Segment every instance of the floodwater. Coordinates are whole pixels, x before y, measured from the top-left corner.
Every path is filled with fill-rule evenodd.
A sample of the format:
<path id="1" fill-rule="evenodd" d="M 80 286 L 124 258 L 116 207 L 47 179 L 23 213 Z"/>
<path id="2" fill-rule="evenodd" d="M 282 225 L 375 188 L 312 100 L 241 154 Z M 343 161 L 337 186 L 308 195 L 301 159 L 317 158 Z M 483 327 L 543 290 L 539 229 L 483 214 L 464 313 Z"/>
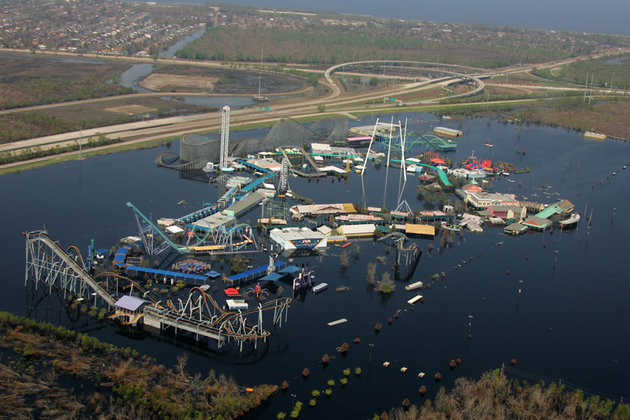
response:
<path id="1" fill-rule="evenodd" d="M 118 345 L 132 347 L 172 367 L 178 354 L 189 353 L 188 371 L 206 373 L 211 369 L 231 375 L 242 385 L 290 382 L 289 391 L 281 392 L 252 414 L 257 418 L 274 418 L 279 411 L 290 412 L 292 401 L 303 401 L 302 418 L 365 418 L 400 404 L 404 397 L 422 405 L 417 389 L 425 383 L 430 399 L 441 386 L 450 387 L 457 376 L 475 377 L 517 358 L 516 368 L 539 377 L 554 378 L 608 395 L 630 397 L 630 324 L 630 285 L 626 261 L 630 213 L 628 190 L 630 171 L 619 169 L 630 162 L 630 144 L 614 140 L 586 141 L 582 134 L 566 129 L 534 126 L 522 127 L 484 119 L 440 121 L 428 114 L 400 114 L 394 120 L 409 118 L 409 130 L 423 131 L 439 124 L 463 130 L 456 152 L 446 155 L 455 162 L 472 155 L 531 168 L 531 172 L 492 182 L 492 190 L 547 203 L 566 197 L 584 216 L 577 230 L 527 234 L 521 237 L 504 237 L 501 228 L 486 228 L 482 234 L 465 233 L 448 247 L 442 247 L 439 240 L 414 239 L 424 252 L 412 281 L 427 281 L 433 273 L 445 271 L 448 276 L 422 292 L 425 301 L 412 307 L 405 302 L 414 295 L 399 282 L 393 295 L 384 298 L 366 285 L 366 265 L 385 253 L 384 246 L 371 240 L 352 241 L 361 248 L 356 259 L 354 245 L 349 247 L 351 266 L 343 272 L 338 265 L 341 248 L 331 247 L 326 257 L 295 258 L 294 264 L 311 264 L 318 280 L 329 283 L 328 291 L 292 302 L 286 325 L 273 329 L 267 316 L 264 324 L 273 331 L 271 338 L 254 353 L 218 355 L 152 336 L 129 338 L 106 324 L 84 319 L 71 320 L 55 298 L 43 300 L 33 312 L 24 290 L 24 231 L 45 228 L 64 248 L 74 244 L 85 250 L 92 237 L 98 247 L 110 248 L 120 237 L 136 233 L 135 219 L 125 204 L 129 200 L 152 219 L 181 216 L 217 198 L 216 188 L 180 177 L 176 172 L 155 166 L 155 155 L 169 149 L 169 145 L 60 164 L 0 177 L 5 204 L 0 224 L 5 239 L 0 244 L 4 270 L 0 308 L 77 328 Z M 363 179 L 351 173 L 347 181 L 290 179 L 291 189 L 318 202 L 354 202 L 396 208 L 400 177 L 397 169 L 369 166 Z M 307 406 L 312 389 L 325 390 L 328 378 L 336 381 L 331 398 L 320 397 L 316 408 Z M 414 210 L 425 205 L 416 199 L 416 177 L 409 177 L 402 195 Z M 339 383 L 344 368 L 362 367 L 361 377 L 352 376 L 343 388 Z M 376 279 L 391 269 L 392 252 L 386 264 L 378 263 Z M 266 130 L 232 133 L 232 138 L 265 135 Z M 347 356 L 341 356 L 334 350 L 344 342 L 351 344 Z M 335 358 L 324 369 L 319 362 L 324 352 Z M 242 220 L 254 224 L 261 211 L 256 209 Z M 325 323 L 343 317 L 349 322 L 330 328 Z M 464 362 L 451 372 L 448 361 L 459 357 Z M 431 379 L 438 370 L 444 378 L 438 384 Z M 300 375 L 306 366 L 312 373 L 306 381 Z M 345 293 L 334 292 L 340 284 L 351 288 Z M 376 321 L 384 325 L 379 334 L 373 333 Z M 373 124 L 374 117 L 369 117 L 355 125 Z M 387 320 L 400 310 L 400 316 L 389 325 Z M 585 216 L 592 214 L 592 225 L 588 230 Z M 416 376 L 421 370 L 428 374 L 422 381 Z M 384 360 L 392 363 L 388 369 L 381 367 Z M 177 206 L 179 200 L 187 200 L 188 206 Z M 399 371 L 404 365 L 410 369 L 404 374 Z M 176 141 L 169 150 L 179 150 Z M 429 243 L 437 248 L 429 253 Z"/>

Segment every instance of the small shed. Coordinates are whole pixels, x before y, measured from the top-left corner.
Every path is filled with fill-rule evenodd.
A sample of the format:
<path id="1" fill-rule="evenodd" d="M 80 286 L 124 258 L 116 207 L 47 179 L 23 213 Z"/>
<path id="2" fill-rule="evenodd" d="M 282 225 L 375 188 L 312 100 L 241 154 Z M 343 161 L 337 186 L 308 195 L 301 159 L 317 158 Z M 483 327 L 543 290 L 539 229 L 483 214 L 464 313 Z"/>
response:
<path id="1" fill-rule="evenodd" d="M 132 296 L 126 295 L 121 297 L 121 298 L 113 304 L 116 309 L 116 312 L 129 314 L 130 315 L 134 315 L 138 313 L 141 309 L 144 304 L 149 303 L 146 300 Z"/>
<path id="2" fill-rule="evenodd" d="M 109 317 L 119 319 L 123 325 L 136 325 L 141 318 L 143 317 L 144 313 L 142 309 L 148 302 L 146 300 L 132 296 L 126 295 L 120 298 L 119 300 L 114 303 L 114 314 Z"/>

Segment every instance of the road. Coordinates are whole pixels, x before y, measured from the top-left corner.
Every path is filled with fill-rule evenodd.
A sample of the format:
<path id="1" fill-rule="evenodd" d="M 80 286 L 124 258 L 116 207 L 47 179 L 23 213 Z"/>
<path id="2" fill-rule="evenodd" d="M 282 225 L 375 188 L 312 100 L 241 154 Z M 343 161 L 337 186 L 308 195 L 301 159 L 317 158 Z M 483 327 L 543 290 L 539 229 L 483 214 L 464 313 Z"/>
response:
<path id="1" fill-rule="evenodd" d="M 473 95 L 483 90 L 485 83 L 481 80 L 504 74 L 528 71 L 534 68 L 551 67 L 567 64 L 587 57 L 575 57 L 570 59 L 534 65 L 528 65 L 490 71 L 482 69 L 415 61 L 400 61 L 396 64 L 412 64 L 420 67 L 415 68 L 435 71 L 438 65 L 441 73 L 445 74 L 443 78 L 410 83 L 353 94 L 343 94 L 342 90 L 333 78 L 334 72 L 348 66 L 360 64 L 393 64 L 395 61 L 364 61 L 339 64 L 326 69 L 323 82 L 328 88 L 328 93 L 322 97 L 303 100 L 299 102 L 271 105 L 271 111 L 261 112 L 257 107 L 231 111 L 231 124 L 232 128 L 255 123 L 272 123 L 283 118 L 301 118 L 325 114 L 341 114 L 351 117 L 351 113 L 365 111 L 367 102 L 398 95 L 408 95 L 438 86 L 445 86 L 466 79 L 474 85 L 474 89 L 448 98 Z M 104 127 L 38 138 L 0 145 L 0 152 L 35 147 L 46 148 L 80 142 L 85 143 L 87 138 L 101 134 L 110 138 L 119 139 L 128 144 L 142 143 L 204 131 L 219 130 L 220 112 L 181 117 L 173 117 Z M 117 97 L 99 98 L 62 104 L 53 104 L 27 108 L 33 110 L 72 105 L 82 102 L 91 102 L 104 101 L 121 98 Z M 579 90 L 579 88 L 567 88 L 497 84 L 495 85 L 521 89 Z M 407 105 L 423 105 L 438 104 L 443 98 L 410 101 Z M 139 93 L 128 96 L 164 96 L 164 93 Z M 375 106 L 370 109 L 383 110 L 392 108 L 392 103 Z M 120 146 L 114 144 L 89 150 L 103 150 Z M 0 168 L 23 165 L 23 161 L 12 165 L 2 165 Z M 178 96 L 191 94 L 178 92 Z M 600 89 L 600 93 L 612 92 Z M 321 112 L 322 105 L 327 112 Z M 619 54 L 618 50 L 609 54 Z M 13 110 L 4 112 L 17 112 Z"/>

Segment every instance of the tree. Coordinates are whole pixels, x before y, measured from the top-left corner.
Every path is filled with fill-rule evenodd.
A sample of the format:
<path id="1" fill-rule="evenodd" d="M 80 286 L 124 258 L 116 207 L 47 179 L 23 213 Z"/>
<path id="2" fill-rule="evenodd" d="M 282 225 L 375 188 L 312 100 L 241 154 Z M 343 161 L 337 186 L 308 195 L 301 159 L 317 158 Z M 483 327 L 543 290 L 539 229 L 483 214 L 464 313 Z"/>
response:
<path id="1" fill-rule="evenodd" d="M 378 291 L 385 294 L 389 294 L 393 292 L 394 291 L 396 286 L 389 273 L 385 272 L 382 276 L 381 280 L 377 282 L 376 289 Z"/>
<path id="2" fill-rule="evenodd" d="M 322 113 L 326 111 L 326 108 L 324 104 L 319 104 L 317 110 L 318 108 L 318 112 Z"/>
<path id="3" fill-rule="evenodd" d="M 374 76 L 370 78 L 369 85 L 372 86 L 377 86 L 379 82 L 379 79 L 375 76 Z"/>

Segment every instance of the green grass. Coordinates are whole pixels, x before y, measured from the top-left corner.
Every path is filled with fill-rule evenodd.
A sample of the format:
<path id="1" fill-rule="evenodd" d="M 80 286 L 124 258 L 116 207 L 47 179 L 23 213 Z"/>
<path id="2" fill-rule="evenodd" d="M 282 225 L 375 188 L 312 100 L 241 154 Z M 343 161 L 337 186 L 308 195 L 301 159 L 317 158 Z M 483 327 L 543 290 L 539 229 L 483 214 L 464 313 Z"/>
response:
<path id="1" fill-rule="evenodd" d="M 551 71 L 548 69 L 536 69 L 531 73 L 553 80 L 566 82 L 584 86 L 586 80 L 587 73 L 592 74 L 594 87 L 606 88 L 610 87 L 611 80 L 614 87 L 625 89 L 630 88 L 630 55 L 626 54 L 625 55 L 609 56 L 601 58 L 579 61 L 563 66 L 558 70 Z"/>

